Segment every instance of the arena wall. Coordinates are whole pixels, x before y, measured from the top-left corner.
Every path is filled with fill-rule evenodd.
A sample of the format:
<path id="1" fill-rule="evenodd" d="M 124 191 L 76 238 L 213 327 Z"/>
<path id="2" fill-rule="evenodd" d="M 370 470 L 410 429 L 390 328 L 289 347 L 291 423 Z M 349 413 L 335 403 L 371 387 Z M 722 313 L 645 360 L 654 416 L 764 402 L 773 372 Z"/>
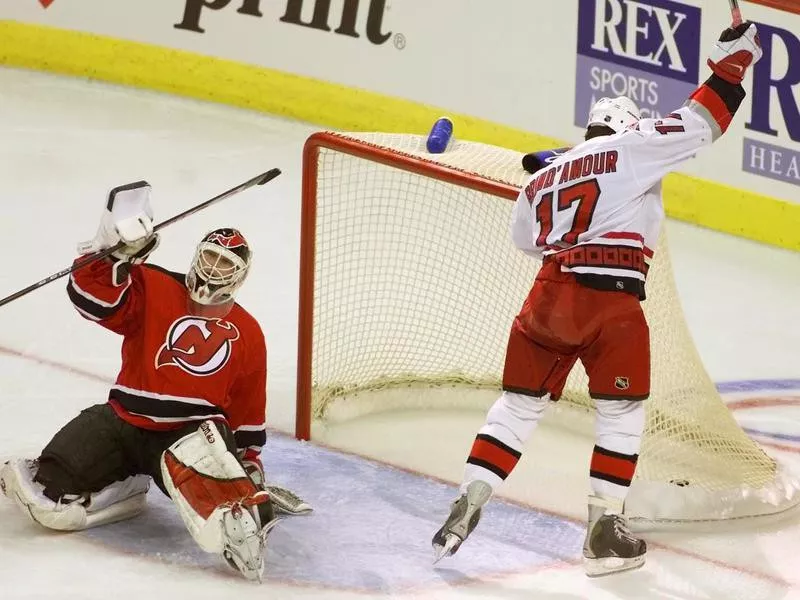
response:
<path id="1" fill-rule="evenodd" d="M 132 3 L 103 0 L 17 0 L 0 4 L 0 63 L 166 92 L 266 112 L 339 130 L 425 133 L 441 114 L 453 118 L 456 136 L 526 151 L 579 142 L 586 111 L 593 98 L 624 93 L 634 97 L 647 115 L 662 115 L 679 106 L 696 85 L 708 75 L 704 54 L 730 19 L 726 2 L 705 0 L 573 0 L 545 3 L 517 0 L 493 3 L 464 0 L 143 0 Z M 744 16 L 758 22 L 766 55 L 744 82 L 748 97 L 724 138 L 666 180 L 665 199 L 669 216 L 785 248 L 800 250 L 800 14 L 775 7 L 792 2 L 771 0 L 762 4 L 742 3 Z"/>

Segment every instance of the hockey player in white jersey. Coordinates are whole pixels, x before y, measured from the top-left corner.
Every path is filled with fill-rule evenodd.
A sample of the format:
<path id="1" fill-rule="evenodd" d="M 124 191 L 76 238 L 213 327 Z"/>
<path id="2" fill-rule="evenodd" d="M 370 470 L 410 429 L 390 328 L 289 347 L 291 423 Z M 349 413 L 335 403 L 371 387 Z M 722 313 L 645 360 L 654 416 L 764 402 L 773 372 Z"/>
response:
<path id="1" fill-rule="evenodd" d="M 437 560 L 454 553 L 478 523 L 482 507 L 517 464 L 524 446 L 549 402 L 560 398 L 567 376 L 578 359 L 583 363 L 589 379 L 589 392 L 596 405 L 596 438 L 590 466 L 591 493 L 588 499 L 588 525 L 583 551 L 585 572 L 592 577 L 643 566 L 647 544 L 631 534 L 623 514 L 624 502 L 635 471 L 645 420 L 644 402 L 650 394 L 650 354 L 649 329 L 639 302 L 645 297 L 645 281 L 664 215 L 661 193 L 661 179 L 725 132 L 745 95 L 741 82 L 748 68 L 760 59 L 762 52 L 754 23 L 747 22 L 724 30 L 707 60 L 713 75 L 693 92 L 684 106 L 662 119 L 641 119 L 638 107 L 629 98 L 601 99 L 591 109 L 584 141 L 533 175 L 521 191 L 513 211 L 511 237 L 519 250 L 543 260 L 543 266 L 510 331 L 503 376 L 503 393 L 491 409 L 471 448 L 460 492 L 443 527 L 432 538 Z"/>

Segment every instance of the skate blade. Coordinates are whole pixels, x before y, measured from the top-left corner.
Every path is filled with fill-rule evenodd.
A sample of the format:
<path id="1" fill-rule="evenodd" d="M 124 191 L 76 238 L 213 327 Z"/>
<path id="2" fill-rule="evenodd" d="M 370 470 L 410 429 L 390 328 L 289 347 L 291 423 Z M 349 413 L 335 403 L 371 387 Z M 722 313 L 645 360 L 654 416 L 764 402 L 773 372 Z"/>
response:
<path id="1" fill-rule="evenodd" d="M 260 584 L 263 583 L 263 570 L 258 571 L 239 566 L 234 558 L 233 553 L 226 549 L 223 552 L 222 556 L 230 568 L 240 574 L 248 581 L 255 581 Z"/>
<path id="2" fill-rule="evenodd" d="M 591 559 L 584 557 L 583 562 L 585 572 L 588 577 L 601 577 L 613 574 L 640 568 L 645 564 L 645 555 L 633 558 L 627 558 L 611 557 Z"/>
<path id="3" fill-rule="evenodd" d="M 435 545 L 434 550 L 435 554 L 433 563 L 434 565 L 444 558 L 451 556 L 455 551 L 461 542 L 461 539 L 457 536 L 453 534 L 447 534 L 445 544 L 444 546 Z"/>

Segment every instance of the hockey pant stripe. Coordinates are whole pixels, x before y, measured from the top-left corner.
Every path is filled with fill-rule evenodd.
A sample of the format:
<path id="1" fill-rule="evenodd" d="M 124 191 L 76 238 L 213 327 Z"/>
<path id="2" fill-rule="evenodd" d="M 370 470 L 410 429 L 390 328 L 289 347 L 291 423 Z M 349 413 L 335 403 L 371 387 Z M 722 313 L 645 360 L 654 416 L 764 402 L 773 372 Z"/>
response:
<path id="1" fill-rule="evenodd" d="M 638 454 L 628 455 L 615 452 L 595 445 L 591 460 L 590 471 L 590 477 L 599 479 L 622 486 L 629 487 L 634 475 L 638 458 Z"/>
<path id="2" fill-rule="evenodd" d="M 504 480 L 505 480 L 514 468 L 521 457 L 521 453 L 511 448 L 499 440 L 491 436 L 484 434 L 478 434 L 472 447 L 467 463 L 486 468 Z"/>

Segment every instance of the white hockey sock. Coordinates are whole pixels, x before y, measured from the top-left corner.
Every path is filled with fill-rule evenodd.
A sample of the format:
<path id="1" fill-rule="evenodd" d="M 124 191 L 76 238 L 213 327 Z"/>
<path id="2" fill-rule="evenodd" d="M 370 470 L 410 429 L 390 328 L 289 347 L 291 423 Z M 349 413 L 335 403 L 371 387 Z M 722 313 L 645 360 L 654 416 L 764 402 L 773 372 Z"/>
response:
<path id="1" fill-rule="evenodd" d="M 476 480 L 484 481 L 494 489 L 500 485 L 512 471 L 521 456 L 523 448 L 542 416 L 548 401 L 547 397 L 540 398 L 504 391 L 488 412 L 486 422 L 477 435 L 467 460 L 461 491 L 465 491 L 468 484 Z"/>
<path id="2" fill-rule="evenodd" d="M 616 400 L 596 400 L 596 443 L 592 456 L 590 470 L 591 486 L 595 496 L 618 500 L 623 503 L 635 472 L 645 421 L 645 407 L 641 401 Z"/>

